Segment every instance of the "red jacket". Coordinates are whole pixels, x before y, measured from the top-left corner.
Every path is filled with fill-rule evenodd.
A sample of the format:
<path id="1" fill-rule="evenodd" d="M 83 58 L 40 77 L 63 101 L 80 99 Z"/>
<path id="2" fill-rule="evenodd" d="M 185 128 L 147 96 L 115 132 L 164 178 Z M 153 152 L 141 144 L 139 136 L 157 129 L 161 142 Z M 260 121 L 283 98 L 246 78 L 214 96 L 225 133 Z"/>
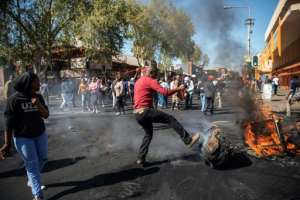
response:
<path id="1" fill-rule="evenodd" d="M 154 79 L 150 77 L 144 76 L 137 80 L 134 87 L 134 107 L 135 109 L 144 108 L 151 108 L 153 104 L 153 93 L 157 92 L 165 96 L 169 96 L 175 93 L 176 93 L 176 91 L 172 91 L 168 89 L 166 89 L 160 86 L 160 84 Z"/>

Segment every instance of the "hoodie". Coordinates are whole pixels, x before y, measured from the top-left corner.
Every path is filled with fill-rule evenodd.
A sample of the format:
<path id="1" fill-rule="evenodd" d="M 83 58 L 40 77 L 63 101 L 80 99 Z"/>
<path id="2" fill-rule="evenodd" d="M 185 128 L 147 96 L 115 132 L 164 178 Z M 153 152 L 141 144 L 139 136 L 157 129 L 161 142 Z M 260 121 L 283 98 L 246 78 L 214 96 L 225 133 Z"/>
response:
<path id="1" fill-rule="evenodd" d="M 44 133 L 45 129 L 44 121 L 37 107 L 32 104 L 31 99 L 33 97 L 37 97 L 43 106 L 48 109 L 43 98 L 40 94 L 32 93 L 31 91 L 31 87 L 33 80 L 38 77 L 34 73 L 30 72 L 26 72 L 14 81 L 14 88 L 16 92 L 8 98 L 6 106 L 4 113 L 5 121 L 5 129 L 8 130 L 13 131 L 15 137 L 19 137 L 32 138 L 37 137 Z"/>

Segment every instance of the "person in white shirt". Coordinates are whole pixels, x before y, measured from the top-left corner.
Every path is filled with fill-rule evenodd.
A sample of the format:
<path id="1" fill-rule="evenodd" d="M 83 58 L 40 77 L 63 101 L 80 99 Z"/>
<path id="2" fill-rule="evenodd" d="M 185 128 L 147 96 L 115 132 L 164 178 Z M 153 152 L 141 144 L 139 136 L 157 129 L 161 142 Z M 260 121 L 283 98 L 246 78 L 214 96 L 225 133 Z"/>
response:
<path id="1" fill-rule="evenodd" d="M 184 82 L 186 86 L 186 92 L 187 94 L 185 102 L 185 109 L 188 109 L 192 107 L 192 101 L 194 89 L 194 84 L 192 80 L 191 81 L 190 77 L 185 77 Z"/>
<path id="2" fill-rule="evenodd" d="M 279 84 L 279 79 L 275 74 L 272 80 L 272 83 L 274 95 L 277 95 L 277 92 Z"/>
<path id="3" fill-rule="evenodd" d="M 115 92 L 116 96 L 116 103 L 118 107 L 118 113 L 117 111 L 116 115 L 120 115 L 121 113 L 125 114 L 124 103 L 124 87 L 122 79 L 120 74 L 117 74 L 116 81 L 117 79 L 117 81 L 114 87 Z"/>

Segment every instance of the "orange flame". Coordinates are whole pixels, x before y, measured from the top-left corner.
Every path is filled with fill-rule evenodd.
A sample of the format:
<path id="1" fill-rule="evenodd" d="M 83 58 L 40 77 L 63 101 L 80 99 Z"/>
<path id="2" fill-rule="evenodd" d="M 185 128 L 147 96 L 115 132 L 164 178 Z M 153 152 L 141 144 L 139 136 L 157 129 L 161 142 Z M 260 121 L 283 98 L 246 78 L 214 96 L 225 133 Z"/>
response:
<path id="1" fill-rule="evenodd" d="M 282 154 L 285 150 L 291 153 L 300 155 L 300 149 L 293 144 L 287 142 L 287 135 L 284 135 L 285 140 L 285 144 L 281 144 L 280 138 L 277 133 L 277 129 L 275 124 L 274 119 L 269 119 L 272 114 L 270 106 L 266 105 L 260 106 L 260 110 L 255 113 L 256 120 L 263 118 L 263 127 L 259 129 L 254 127 L 259 124 L 252 122 L 248 122 L 245 127 L 245 142 L 255 153 L 259 157 L 274 156 Z M 286 147 L 282 146 L 286 144 Z"/>

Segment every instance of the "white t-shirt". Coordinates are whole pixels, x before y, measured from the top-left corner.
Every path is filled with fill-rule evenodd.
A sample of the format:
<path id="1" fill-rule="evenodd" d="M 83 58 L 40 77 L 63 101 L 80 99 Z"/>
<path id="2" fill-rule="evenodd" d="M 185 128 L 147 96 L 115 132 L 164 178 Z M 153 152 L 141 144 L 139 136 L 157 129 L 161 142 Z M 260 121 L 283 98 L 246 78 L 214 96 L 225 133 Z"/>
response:
<path id="1" fill-rule="evenodd" d="M 276 78 L 272 78 L 274 79 L 272 80 L 275 85 L 279 85 L 279 78 L 275 77 Z"/>

